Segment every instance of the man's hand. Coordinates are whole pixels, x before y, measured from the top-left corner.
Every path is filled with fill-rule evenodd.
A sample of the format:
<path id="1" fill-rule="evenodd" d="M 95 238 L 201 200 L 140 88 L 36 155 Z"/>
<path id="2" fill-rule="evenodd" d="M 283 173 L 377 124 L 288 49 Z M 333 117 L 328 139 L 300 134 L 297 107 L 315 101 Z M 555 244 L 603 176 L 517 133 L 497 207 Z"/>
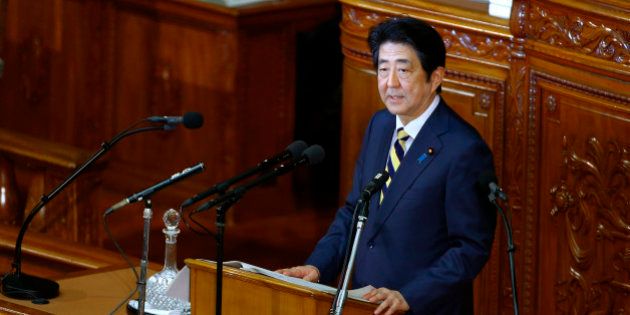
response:
<path id="1" fill-rule="evenodd" d="M 304 280 L 312 282 L 318 282 L 320 275 L 319 270 L 315 267 L 311 265 L 307 265 L 303 266 L 298 266 L 290 268 L 276 270 L 276 272 L 284 275 L 303 279 Z"/>
<path id="2" fill-rule="evenodd" d="M 392 290 L 385 288 L 377 288 L 379 289 L 374 289 L 362 296 L 369 301 L 375 303 L 380 303 L 380 304 L 373 313 L 377 315 L 383 314 L 387 315 L 391 315 L 395 314 L 399 312 L 405 312 L 409 310 L 409 305 L 401 294 L 397 291 Z"/>

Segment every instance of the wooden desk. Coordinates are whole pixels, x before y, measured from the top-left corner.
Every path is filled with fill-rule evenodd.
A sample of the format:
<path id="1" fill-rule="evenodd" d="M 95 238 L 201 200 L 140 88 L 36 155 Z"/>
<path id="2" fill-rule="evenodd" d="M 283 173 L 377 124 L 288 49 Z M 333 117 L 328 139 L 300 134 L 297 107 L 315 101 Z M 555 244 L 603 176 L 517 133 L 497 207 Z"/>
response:
<path id="1" fill-rule="evenodd" d="M 49 304 L 43 305 L 35 305 L 31 301 L 11 299 L 0 294 L 0 313 L 19 314 L 32 314 L 36 315 L 45 314 L 108 314 L 135 287 L 136 281 L 132 272 L 129 268 L 119 267 L 113 267 L 77 273 L 70 277 L 59 280 L 60 294 L 57 298 L 51 299 Z M 124 306 L 115 314 L 126 314 L 126 307 Z M 149 274 L 156 272 L 149 270 Z"/>

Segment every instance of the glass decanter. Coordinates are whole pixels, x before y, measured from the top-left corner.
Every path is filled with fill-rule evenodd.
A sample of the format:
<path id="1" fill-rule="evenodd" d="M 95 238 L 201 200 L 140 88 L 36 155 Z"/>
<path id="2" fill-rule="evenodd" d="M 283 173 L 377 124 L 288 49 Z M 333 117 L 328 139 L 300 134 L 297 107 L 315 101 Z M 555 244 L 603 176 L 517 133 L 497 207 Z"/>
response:
<path id="1" fill-rule="evenodd" d="M 146 293 L 146 303 L 145 305 L 146 311 L 155 314 L 161 314 L 165 313 L 170 314 L 190 314 L 190 302 L 165 295 L 168 288 L 175 278 L 178 271 L 176 258 L 177 236 L 180 232 L 178 226 L 181 218 L 179 212 L 173 209 L 170 209 L 164 213 L 163 218 L 166 227 L 162 230 L 165 236 L 165 251 L 164 266 L 162 270 L 152 276 L 147 280 Z"/>

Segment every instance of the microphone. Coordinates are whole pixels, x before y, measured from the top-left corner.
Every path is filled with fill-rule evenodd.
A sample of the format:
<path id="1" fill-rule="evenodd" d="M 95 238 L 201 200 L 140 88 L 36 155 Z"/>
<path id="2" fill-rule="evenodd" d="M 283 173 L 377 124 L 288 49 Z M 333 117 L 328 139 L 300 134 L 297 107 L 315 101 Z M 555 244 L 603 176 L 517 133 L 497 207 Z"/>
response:
<path id="1" fill-rule="evenodd" d="M 170 129 L 174 128 L 174 125 L 183 124 L 186 128 L 191 129 L 196 129 L 202 126 L 204 121 L 203 117 L 200 113 L 196 112 L 188 112 L 181 116 L 152 116 L 145 119 L 150 122 L 163 123 L 165 124 L 164 129 Z"/>
<path id="2" fill-rule="evenodd" d="M 287 146 L 285 150 L 260 162 L 257 166 L 250 169 L 241 174 L 226 180 L 213 186 L 207 190 L 196 195 L 184 201 L 181 205 L 182 208 L 187 207 L 199 201 L 216 193 L 224 193 L 229 187 L 237 182 L 269 168 L 274 165 L 282 161 L 299 157 L 304 152 L 308 145 L 303 140 L 296 140 Z"/>
<path id="3" fill-rule="evenodd" d="M 180 172 L 174 174 L 169 178 L 165 180 L 142 191 L 132 195 L 120 201 L 112 206 L 106 210 L 105 215 L 109 215 L 113 212 L 129 204 L 142 200 L 147 197 L 164 188 L 181 180 L 201 172 L 204 170 L 204 163 L 199 163 L 192 167 L 187 168 Z"/>
<path id="4" fill-rule="evenodd" d="M 478 183 L 483 190 L 484 193 L 488 193 L 488 197 L 492 202 L 497 197 L 505 201 L 508 199 L 507 194 L 498 186 L 497 181 L 498 181 L 495 174 L 493 170 L 489 170 L 484 172 L 479 176 Z"/>
<path id="5" fill-rule="evenodd" d="M 361 193 L 361 198 L 364 200 L 369 200 L 376 192 L 380 191 L 383 186 L 389 178 L 388 171 L 382 170 L 376 174 L 372 180 L 366 185 L 364 189 Z"/>
<path id="6" fill-rule="evenodd" d="M 271 171 L 245 184 L 227 192 L 226 194 L 207 202 L 196 209 L 194 213 L 200 212 L 226 202 L 234 202 L 240 198 L 246 191 L 271 179 L 286 173 L 294 169 L 298 166 L 304 164 L 314 165 L 319 163 L 324 159 L 325 155 L 324 149 L 318 145 L 313 145 L 305 149 L 300 158 L 293 160 L 286 164 L 282 164 L 275 168 Z"/>

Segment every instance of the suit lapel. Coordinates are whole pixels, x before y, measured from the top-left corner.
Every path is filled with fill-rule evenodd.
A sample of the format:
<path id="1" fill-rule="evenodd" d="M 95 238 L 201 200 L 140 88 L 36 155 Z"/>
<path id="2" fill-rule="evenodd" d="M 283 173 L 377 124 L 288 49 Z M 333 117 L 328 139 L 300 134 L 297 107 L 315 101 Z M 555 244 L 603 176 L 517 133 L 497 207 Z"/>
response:
<path id="1" fill-rule="evenodd" d="M 369 158 L 370 163 L 365 165 L 366 174 L 370 176 L 363 179 L 362 187 L 367 184 L 377 172 L 384 171 L 388 156 L 391 140 L 396 124 L 395 117 L 394 115 L 389 114 L 387 118 L 382 125 L 375 126 L 374 139 L 375 147 L 376 151 L 370 151 L 375 154 L 374 158 Z M 379 206 L 380 192 L 372 196 L 370 203 L 369 213 L 375 213 Z"/>
<path id="2" fill-rule="evenodd" d="M 396 206 L 399 202 L 401 197 L 409 187 L 417 180 L 426 180 L 428 179 L 418 178 L 423 172 L 435 159 L 439 158 L 439 154 L 443 146 L 439 136 L 448 130 L 448 115 L 444 107 L 445 105 L 442 100 L 440 104 L 430 117 L 417 135 L 399 167 L 382 203 L 378 209 L 371 207 L 373 211 L 370 219 L 373 220 L 373 229 L 370 231 L 368 239 L 372 239 L 380 230 L 389 217 L 395 212 Z M 388 146 L 386 156 L 383 162 L 383 166 L 387 158 Z"/>
<path id="3" fill-rule="evenodd" d="M 384 126 L 380 127 L 383 128 L 378 133 L 378 139 L 376 139 L 378 146 L 376 158 L 374 161 L 375 164 L 370 166 L 368 169 L 372 169 L 374 174 L 385 169 L 385 167 L 388 157 L 391 144 L 392 136 L 396 127 L 396 123 L 395 116 L 391 114 L 391 118 L 386 121 Z M 366 180 L 371 180 L 371 177 Z"/>

